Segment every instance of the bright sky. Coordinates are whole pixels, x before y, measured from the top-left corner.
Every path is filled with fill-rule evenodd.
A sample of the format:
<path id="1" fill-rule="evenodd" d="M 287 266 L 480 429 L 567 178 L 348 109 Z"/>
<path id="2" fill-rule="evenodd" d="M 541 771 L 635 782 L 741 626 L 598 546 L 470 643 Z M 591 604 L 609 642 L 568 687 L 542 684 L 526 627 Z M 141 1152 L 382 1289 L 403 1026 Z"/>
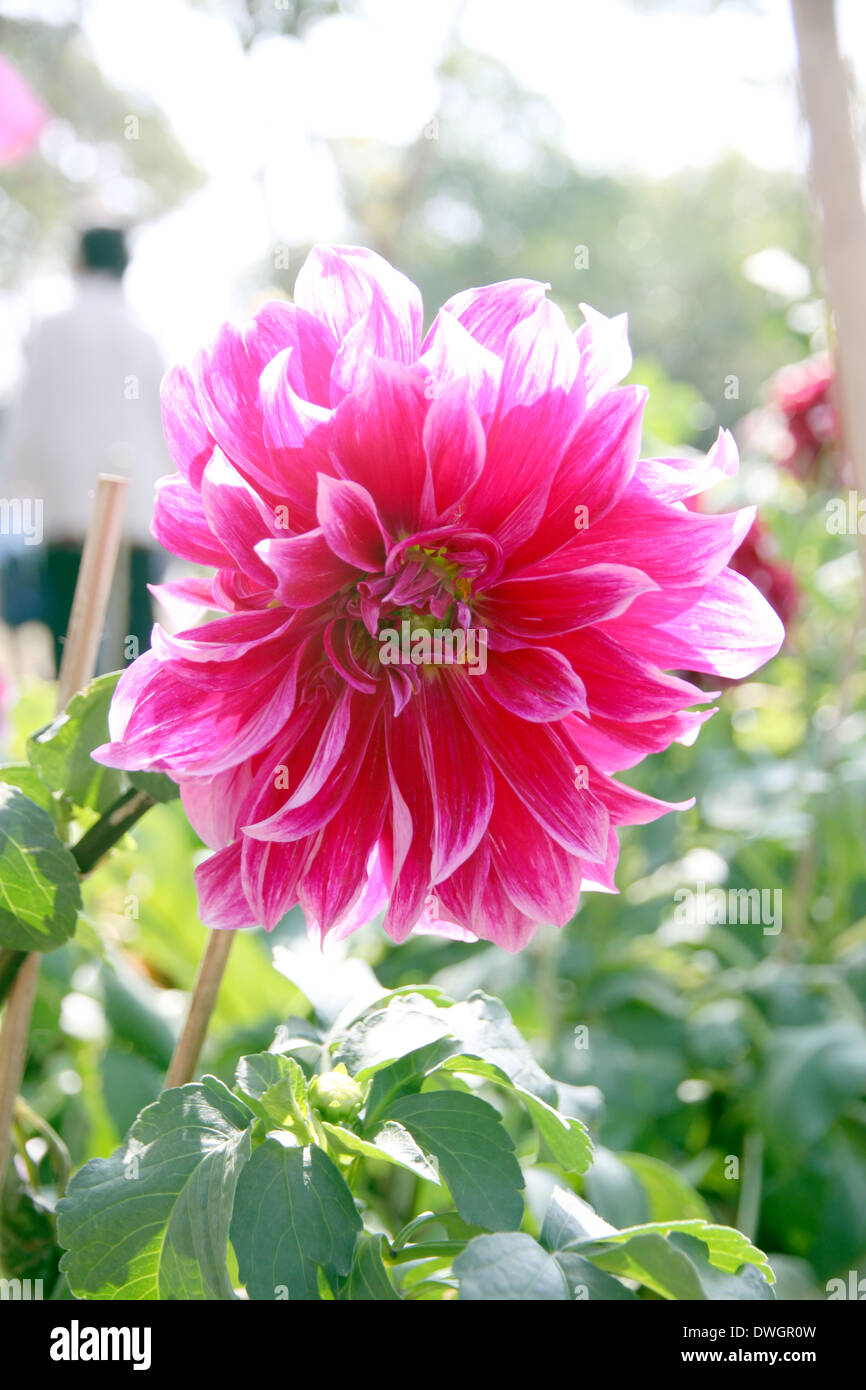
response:
<path id="1" fill-rule="evenodd" d="M 794 51 L 787 0 L 763 0 L 749 8 L 731 0 L 709 15 L 697 16 L 613 0 L 466 0 L 365 0 L 364 17 L 342 16 L 319 23 L 304 44 L 280 37 L 261 41 L 245 56 L 229 23 L 176 0 L 90 0 L 84 7 L 86 37 L 107 77 L 131 92 L 142 91 L 162 105 L 183 144 L 210 175 L 208 185 L 188 205 L 142 235 L 130 276 L 130 296 L 160 333 L 171 357 L 189 353 L 227 314 L 239 310 L 237 282 L 244 269 L 279 242 L 344 238 L 347 233 L 336 175 L 325 139 L 338 136 L 374 137 L 398 143 L 413 141 L 439 107 L 434 65 L 458 9 L 465 43 L 497 56 L 525 86 L 545 94 L 561 117 L 565 145 L 582 168 L 663 176 L 685 165 L 704 166 L 732 148 L 767 168 L 803 168 L 804 152 L 793 79 Z M 866 0 L 838 0 L 843 45 L 866 87 Z M 38 11 L 61 19 L 68 0 L 5 0 L 6 13 Z M 441 110 L 441 129 L 447 131 L 448 111 Z"/>

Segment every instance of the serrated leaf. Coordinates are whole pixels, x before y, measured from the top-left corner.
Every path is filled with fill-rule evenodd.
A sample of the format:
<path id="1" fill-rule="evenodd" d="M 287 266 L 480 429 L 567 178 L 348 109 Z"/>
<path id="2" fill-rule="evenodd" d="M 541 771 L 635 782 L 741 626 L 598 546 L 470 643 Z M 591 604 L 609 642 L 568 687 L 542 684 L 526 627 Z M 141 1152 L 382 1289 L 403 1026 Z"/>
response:
<path id="1" fill-rule="evenodd" d="M 555 1259 L 530 1236 L 524 1233 L 481 1235 L 472 1240 L 463 1252 L 454 1260 L 453 1269 L 459 1280 L 459 1300 L 466 1301 L 568 1301 L 569 1294 L 565 1278 Z"/>
<path id="2" fill-rule="evenodd" d="M 774 1279 L 773 1272 L 764 1253 L 752 1245 L 748 1238 L 735 1228 L 709 1223 L 702 1219 L 695 1218 L 686 1220 L 648 1223 L 614 1232 L 593 1242 L 594 1250 L 590 1257 L 596 1259 L 602 1246 L 611 1246 L 611 1251 L 600 1258 L 616 1263 L 616 1250 L 627 1246 L 634 1240 L 643 1236 L 656 1234 L 667 1236 L 676 1232 L 696 1237 L 706 1247 L 710 1261 L 716 1268 L 728 1273 L 734 1273 L 745 1263 L 755 1265 L 771 1284 Z M 582 1253 L 589 1253 L 582 1245 Z"/>
<path id="3" fill-rule="evenodd" d="M 340 1299 L 352 1301 L 401 1301 L 388 1273 L 383 1257 L 383 1252 L 387 1247 L 382 1235 L 365 1235 L 358 1240 L 353 1266 L 346 1283 L 340 1294 Z"/>
<path id="4" fill-rule="evenodd" d="M 420 1146 L 437 1159 L 441 1176 L 448 1188 L 463 1219 L 493 1231 L 512 1230 L 519 1226 L 523 1213 L 523 1175 L 514 1153 L 514 1145 L 494 1108 L 477 1096 L 457 1091 L 435 1091 L 401 1097 L 388 1108 L 385 1116 L 405 1126 Z"/>
<path id="5" fill-rule="evenodd" d="M 0 946 L 17 950 L 52 951 L 74 934 L 81 901 L 77 864 L 60 839 L 50 815 L 16 788 L 0 783 Z"/>
<path id="6" fill-rule="evenodd" d="M 454 1039 L 454 1051 L 478 1056 L 497 1066 L 515 1083 L 552 1105 L 556 1104 L 556 1085 L 535 1060 L 528 1044 L 519 1032 L 502 1002 L 479 991 L 473 992 L 465 1002 L 453 1004 L 417 991 L 395 991 L 387 1001 L 369 1008 L 333 1039 L 335 1060 L 342 1061 L 353 1076 L 366 1077 L 416 1051 L 442 1040 Z"/>
<path id="7" fill-rule="evenodd" d="M 58 1240 L 67 1250 L 60 1265 L 78 1298 L 147 1300 L 166 1299 L 220 1300 L 233 1297 L 226 1266 L 227 1241 L 237 1180 L 250 1156 L 251 1111 L 214 1077 L 165 1092 L 136 1119 L 125 1144 L 108 1159 L 92 1159 L 72 1178 L 67 1195 L 58 1205 Z"/>
<path id="8" fill-rule="evenodd" d="M 335 1062 L 344 1064 L 351 1075 L 359 1079 L 366 1079 L 382 1067 L 389 1066 L 404 1056 L 439 1040 L 450 1037 L 448 1010 L 438 1008 L 434 1002 L 420 994 L 397 995 L 384 1006 L 370 1009 L 337 1039 L 333 1055 Z"/>
<path id="9" fill-rule="evenodd" d="M 287 1148 L 271 1137 L 259 1146 L 240 1178 L 231 1225 L 231 1237 L 241 1277 L 251 1300 L 319 1300 L 319 1270 L 323 1268 L 347 1276 L 352 1268 L 356 1240 L 362 1224 L 349 1189 L 331 1160 L 320 1147 Z"/>
<path id="10" fill-rule="evenodd" d="M 443 1064 L 444 1070 L 481 1076 L 502 1087 L 519 1099 L 528 1111 L 539 1134 L 544 1139 L 556 1162 L 566 1171 L 584 1173 L 592 1162 L 593 1146 L 588 1132 L 580 1120 L 562 1115 L 538 1096 L 518 1085 L 495 1064 L 461 1054 L 447 1059 Z"/>
<path id="11" fill-rule="evenodd" d="M 21 792 L 55 819 L 59 806 L 30 763 L 11 763 L 0 767 L 0 782 L 18 788 Z"/>
<path id="12" fill-rule="evenodd" d="M 368 1127 L 375 1124 L 391 1103 L 401 1095 L 414 1093 L 420 1090 L 423 1080 L 460 1047 L 457 1040 L 450 1037 L 442 1037 L 408 1053 L 374 1073 L 364 1112 L 365 1123 Z"/>
<path id="13" fill-rule="evenodd" d="M 618 1279 L 599 1268 L 586 1258 L 571 1251 L 556 1251 L 553 1256 L 565 1278 L 571 1299 L 578 1301 L 635 1301 L 638 1296 Z"/>
<path id="14" fill-rule="evenodd" d="M 28 738 L 27 755 L 43 783 L 50 791 L 63 794 L 77 806 L 103 812 L 121 795 L 124 785 L 122 776 L 118 771 L 96 764 L 91 757 L 92 750 L 108 740 L 108 711 L 120 672 L 97 677 L 71 699 L 64 712 L 45 728 Z"/>
<path id="15" fill-rule="evenodd" d="M 405 1127 L 393 1120 L 388 1120 L 372 1139 L 365 1139 L 347 1128 L 324 1121 L 322 1127 L 328 1137 L 341 1152 L 389 1162 L 407 1169 L 423 1179 L 437 1185 L 441 1182 L 438 1173 Z"/>
<path id="16" fill-rule="evenodd" d="M 643 1284 L 663 1297 L 676 1299 L 737 1298 L 772 1298 L 770 1287 L 774 1277 L 765 1255 L 754 1247 L 741 1232 L 698 1219 L 650 1223 L 617 1230 L 601 1219 L 585 1202 L 567 1189 L 555 1189 L 542 1226 L 541 1241 L 557 1257 L 564 1251 L 579 1254 L 608 1272 Z M 755 1270 L 757 1280 L 745 1271 L 749 1266 Z M 725 1285 L 727 1275 L 736 1282 Z M 726 1294 L 712 1291 L 727 1287 Z M 685 1243 L 673 1237 L 688 1237 Z M 704 1263 L 714 1272 L 708 1275 Z"/>
<path id="17" fill-rule="evenodd" d="M 299 1064 L 292 1058 L 277 1053 L 261 1053 L 241 1058 L 236 1071 L 236 1086 L 255 1113 L 269 1122 L 289 1126 L 296 1122 L 305 1126 L 310 1117 L 306 1078 Z"/>

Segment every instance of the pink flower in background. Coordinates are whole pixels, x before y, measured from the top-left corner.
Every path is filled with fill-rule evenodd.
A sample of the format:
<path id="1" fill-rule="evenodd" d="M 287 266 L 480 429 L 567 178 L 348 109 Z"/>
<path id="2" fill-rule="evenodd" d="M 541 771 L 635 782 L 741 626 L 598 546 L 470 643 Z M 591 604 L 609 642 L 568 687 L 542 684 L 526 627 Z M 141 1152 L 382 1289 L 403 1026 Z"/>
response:
<path id="1" fill-rule="evenodd" d="M 26 157 L 35 146 L 49 114 L 16 69 L 0 54 L 0 163 L 12 165 Z"/>
<path id="2" fill-rule="evenodd" d="M 835 394 L 835 378 L 833 365 L 829 356 L 819 356 L 784 368 L 776 374 L 770 384 L 770 402 L 781 414 L 785 427 L 776 461 L 803 480 L 816 475 L 826 451 L 839 448 L 839 420 Z"/>
<path id="3" fill-rule="evenodd" d="M 575 336 L 541 284 L 520 279 L 456 294 L 423 336 L 421 294 L 408 280 L 367 249 L 314 249 L 297 278 L 294 304 L 270 303 L 245 327 L 227 325 L 190 368 L 176 367 L 164 381 L 165 434 L 179 472 L 159 487 L 153 531 L 167 549 L 216 573 L 166 586 L 166 594 L 225 615 L 172 637 L 156 628 L 153 647 L 123 675 L 112 706 L 110 743 L 96 755 L 110 766 L 164 771 L 177 781 L 191 822 L 216 853 L 196 871 L 202 920 L 215 927 L 272 926 L 298 901 L 314 931 L 346 933 L 386 906 L 385 927 L 399 941 L 415 928 L 477 935 L 516 951 L 543 922 L 562 925 L 574 915 L 582 883 L 612 889 L 619 825 L 647 822 L 672 808 L 611 777 L 676 740 L 690 742 L 709 713 L 688 710 L 707 695 L 662 667 L 742 677 L 778 651 L 784 630 L 761 594 L 727 563 L 752 524 L 754 509 L 723 516 L 696 515 L 683 502 L 737 467 L 733 441 L 723 434 L 707 460 L 638 460 L 644 389 L 616 385 L 631 367 L 625 321 L 593 313 Z"/>

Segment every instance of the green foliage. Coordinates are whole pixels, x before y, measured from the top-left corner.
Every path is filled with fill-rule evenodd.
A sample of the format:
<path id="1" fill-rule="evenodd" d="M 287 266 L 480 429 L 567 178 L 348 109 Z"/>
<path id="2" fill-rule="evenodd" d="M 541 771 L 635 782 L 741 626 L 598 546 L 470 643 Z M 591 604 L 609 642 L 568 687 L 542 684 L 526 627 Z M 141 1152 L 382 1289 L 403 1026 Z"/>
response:
<path id="1" fill-rule="evenodd" d="M 73 858 L 60 839 L 50 815 L 15 787 L 0 783 L 0 946 L 16 950 L 53 950 L 72 935 L 81 903 L 77 867 Z"/>
<path id="2" fill-rule="evenodd" d="M 638 1286 L 664 1298 L 771 1297 L 767 1260 L 738 1232 L 689 1217 L 617 1231 L 566 1187 L 555 1189 L 538 1242 L 524 1198 L 523 1139 L 535 1127 L 547 1139 L 561 1181 L 573 1181 L 588 1168 L 591 1151 L 583 1126 L 509 1078 L 528 1072 L 543 1090 L 557 1089 L 545 1072 L 527 1067 L 525 1044 L 499 1001 L 479 994 L 462 1003 L 399 991 L 384 992 L 357 1011 L 350 1005 L 318 1035 L 322 1057 L 354 1057 L 354 1079 L 345 1065 L 308 1077 L 301 1062 L 284 1050 L 244 1057 L 238 1065 L 234 1097 L 214 1078 L 164 1093 L 135 1120 L 126 1142 L 109 1160 L 93 1159 L 76 1175 L 59 1207 L 58 1239 L 66 1249 L 61 1265 L 77 1298 L 232 1297 L 239 1293 L 256 1300 L 466 1298 L 629 1298 Z M 337 1125 L 322 1117 L 312 1100 L 329 1092 L 336 1077 L 344 1089 L 350 1080 L 362 1101 Z M 383 1172 L 400 1173 L 408 1186 L 390 1216 L 375 1195 Z M 228 1234 L 236 1263 L 239 1289 L 230 1288 Z M 453 1051 L 463 1043 L 473 1024 L 476 1055 Z M 419 1201 L 433 1198 L 434 1209 L 415 1211 Z M 401 1047 L 433 1036 L 407 1053 Z M 309 1039 L 297 1039 L 301 1055 Z"/>

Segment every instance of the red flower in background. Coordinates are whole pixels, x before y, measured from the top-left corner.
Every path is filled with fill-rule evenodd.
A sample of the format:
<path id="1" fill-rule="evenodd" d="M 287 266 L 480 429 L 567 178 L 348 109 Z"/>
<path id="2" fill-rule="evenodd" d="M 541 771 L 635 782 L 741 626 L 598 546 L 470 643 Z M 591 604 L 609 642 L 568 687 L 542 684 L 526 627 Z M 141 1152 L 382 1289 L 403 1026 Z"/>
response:
<path id="1" fill-rule="evenodd" d="M 839 419 L 835 396 L 835 374 L 831 359 L 826 355 L 786 367 L 776 374 L 770 385 L 771 402 L 783 415 L 785 427 L 782 446 L 775 460 L 800 479 L 815 476 L 828 449 L 838 449 L 839 435 Z"/>

